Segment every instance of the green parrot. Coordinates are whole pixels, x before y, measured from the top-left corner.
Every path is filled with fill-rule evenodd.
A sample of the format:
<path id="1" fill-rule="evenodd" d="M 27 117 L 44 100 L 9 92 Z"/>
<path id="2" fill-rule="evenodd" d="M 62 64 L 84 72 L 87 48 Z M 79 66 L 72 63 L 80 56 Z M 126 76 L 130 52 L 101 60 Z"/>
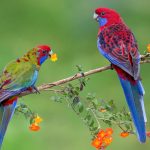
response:
<path id="1" fill-rule="evenodd" d="M 18 98 L 17 94 L 18 95 L 22 92 L 30 89 L 36 89 L 34 85 L 38 77 L 38 73 L 40 69 L 41 66 L 45 60 L 52 57 L 53 53 L 50 47 L 46 45 L 42 45 L 34 48 L 30 50 L 22 57 L 9 63 L 4 69 L 0 77 L 0 150 L 2 145 L 4 137 L 8 124 L 14 113 Z"/>

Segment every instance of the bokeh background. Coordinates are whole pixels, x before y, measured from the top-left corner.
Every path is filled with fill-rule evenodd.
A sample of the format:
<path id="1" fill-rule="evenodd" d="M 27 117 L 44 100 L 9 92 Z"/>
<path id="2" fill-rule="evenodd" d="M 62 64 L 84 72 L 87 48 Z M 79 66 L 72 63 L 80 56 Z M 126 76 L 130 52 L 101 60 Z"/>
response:
<path id="1" fill-rule="evenodd" d="M 76 73 L 75 65 L 80 64 L 82 65 L 85 71 L 91 69 L 110 64 L 99 53 L 96 46 L 96 39 L 98 27 L 97 23 L 92 19 L 94 9 L 98 7 L 109 7 L 117 10 L 122 16 L 135 35 L 139 44 L 140 53 L 143 53 L 147 45 L 150 41 L 150 1 L 146 0 L 139 1 L 135 0 L 74 0 L 10 0 L 0 0 L 0 71 L 11 60 L 21 56 L 29 49 L 40 44 L 49 44 L 58 55 L 59 60 L 55 63 L 48 61 L 42 67 L 39 75 L 39 79 L 37 85 L 58 80 L 67 77 Z M 3 145 L 3 150 L 15 150 L 19 149 L 24 150 L 83 150 L 95 150 L 90 144 L 90 137 L 88 130 L 82 122 L 67 105 L 54 102 L 50 100 L 51 93 L 42 92 L 41 94 L 26 96 L 20 100 L 27 104 L 44 119 L 41 130 L 35 133 L 28 130 L 28 121 L 21 115 L 15 115 L 10 124 Z M 83 95 L 89 92 L 94 92 L 100 98 L 109 100 L 110 99 L 114 99 L 119 107 L 123 107 L 125 104 L 124 96 L 120 84 L 114 71 L 107 71 L 102 73 L 92 75 Z M 119 135 L 120 130 L 116 128 L 115 131 L 113 143 L 107 148 L 113 150 L 126 150 L 124 149 L 133 150 L 148 150 L 150 146 L 150 140 L 148 139 L 146 144 L 143 145 L 138 142 L 135 136 L 130 136 L 123 140 Z M 145 64 L 141 66 L 141 74 L 146 93 L 145 98 L 146 109 L 148 116 L 148 121 L 150 120 L 150 68 L 150 64 Z M 150 124 L 148 123 L 148 128 L 150 131 Z"/>

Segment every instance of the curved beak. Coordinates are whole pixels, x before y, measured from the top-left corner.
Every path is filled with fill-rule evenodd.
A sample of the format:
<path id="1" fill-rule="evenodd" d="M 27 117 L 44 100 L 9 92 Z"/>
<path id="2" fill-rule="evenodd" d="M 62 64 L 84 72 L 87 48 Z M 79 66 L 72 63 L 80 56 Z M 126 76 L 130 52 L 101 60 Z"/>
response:
<path id="1" fill-rule="evenodd" d="M 100 17 L 95 13 L 94 12 L 93 19 L 96 19 L 94 20 L 98 21 L 98 17 Z"/>
<path id="2" fill-rule="evenodd" d="M 52 50 L 49 52 L 49 57 L 52 58 L 50 57 L 54 54 Z"/>
<path id="3" fill-rule="evenodd" d="M 49 56 L 50 60 L 54 62 L 57 61 L 58 57 L 57 59 L 57 54 L 55 53 L 53 53 L 52 49 L 49 53 Z"/>

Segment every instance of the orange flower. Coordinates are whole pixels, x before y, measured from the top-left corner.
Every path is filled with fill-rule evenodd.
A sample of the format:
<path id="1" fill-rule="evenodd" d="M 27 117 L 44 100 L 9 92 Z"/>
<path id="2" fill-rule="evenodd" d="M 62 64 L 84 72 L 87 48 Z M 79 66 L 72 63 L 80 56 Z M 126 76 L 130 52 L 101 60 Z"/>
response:
<path id="1" fill-rule="evenodd" d="M 100 130 L 97 135 L 97 137 L 102 139 L 106 134 L 104 130 Z"/>
<path id="2" fill-rule="evenodd" d="M 52 54 L 50 59 L 52 59 L 50 60 L 54 62 L 57 61 L 58 57 L 57 59 L 57 54 L 55 52 L 54 54 Z"/>
<path id="3" fill-rule="evenodd" d="M 150 53 L 150 44 L 148 44 L 147 47 L 147 52 Z"/>
<path id="4" fill-rule="evenodd" d="M 102 112 L 106 112 L 107 110 L 103 108 L 102 108 L 98 111 Z"/>
<path id="5" fill-rule="evenodd" d="M 35 119 L 34 117 L 34 121 L 37 125 L 38 124 L 42 122 L 42 118 L 37 115 Z"/>
<path id="6" fill-rule="evenodd" d="M 110 143 L 111 145 L 111 143 L 113 139 L 112 137 L 108 136 L 109 137 L 104 137 L 103 142 L 107 147 Z"/>
<path id="7" fill-rule="evenodd" d="M 109 136 L 113 134 L 113 132 L 112 128 L 107 128 L 105 133 L 106 133 L 107 136 Z"/>
<path id="8" fill-rule="evenodd" d="M 98 139 L 100 138 L 96 138 L 92 141 L 91 145 L 92 143 L 92 147 L 93 146 L 96 148 L 100 148 L 102 144 L 102 140 Z"/>
<path id="9" fill-rule="evenodd" d="M 33 123 L 29 126 L 29 129 L 32 131 L 39 131 L 40 130 L 40 126 L 37 125 L 39 124 Z"/>
<path id="10" fill-rule="evenodd" d="M 129 134 L 128 132 L 122 132 L 121 131 L 120 136 L 124 138 L 130 135 Z"/>
<path id="11" fill-rule="evenodd" d="M 92 141 L 91 145 L 92 143 L 92 147 L 93 145 L 95 148 L 99 148 L 96 150 L 105 149 L 110 143 L 111 145 L 111 143 L 113 139 L 111 136 L 113 132 L 112 128 L 107 128 L 106 131 L 102 130 L 100 130 L 96 136 L 96 138 Z"/>
<path id="12" fill-rule="evenodd" d="M 150 139 L 150 131 L 148 132 L 146 132 L 147 137 L 149 137 Z"/>

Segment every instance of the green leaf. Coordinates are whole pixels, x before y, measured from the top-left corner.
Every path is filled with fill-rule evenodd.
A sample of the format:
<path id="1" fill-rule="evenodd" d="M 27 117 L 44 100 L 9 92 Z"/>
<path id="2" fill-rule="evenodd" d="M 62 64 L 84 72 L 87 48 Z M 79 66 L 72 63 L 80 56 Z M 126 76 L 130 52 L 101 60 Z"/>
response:
<path id="1" fill-rule="evenodd" d="M 79 97 L 75 96 L 77 97 L 74 97 L 72 105 L 77 105 L 80 101 Z"/>
<path id="2" fill-rule="evenodd" d="M 53 101 L 62 103 L 62 98 L 60 97 L 61 96 L 55 95 L 51 97 L 52 102 Z"/>
<path id="3" fill-rule="evenodd" d="M 95 98 L 95 94 L 89 93 L 88 94 L 86 97 L 86 99 L 90 101 L 94 99 Z"/>
<path id="4" fill-rule="evenodd" d="M 88 113 L 88 115 L 87 113 L 84 119 L 85 121 L 89 121 L 92 117 L 91 114 Z"/>
<path id="5" fill-rule="evenodd" d="M 127 130 L 130 130 L 130 124 L 124 124 Z"/>
<path id="6" fill-rule="evenodd" d="M 82 66 L 80 65 L 76 65 L 77 68 L 80 73 L 82 70 Z"/>
<path id="7" fill-rule="evenodd" d="M 94 125 L 94 121 L 93 118 L 89 124 L 90 127 L 93 127 Z"/>
<path id="8" fill-rule="evenodd" d="M 84 109 L 84 108 L 82 103 L 78 103 L 78 108 L 80 113 L 82 113 Z"/>
<path id="9" fill-rule="evenodd" d="M 95 109 L 97 108 L 98 104 L 98 100 L 95 98 L 91 100 L 92 103 Z"/>

